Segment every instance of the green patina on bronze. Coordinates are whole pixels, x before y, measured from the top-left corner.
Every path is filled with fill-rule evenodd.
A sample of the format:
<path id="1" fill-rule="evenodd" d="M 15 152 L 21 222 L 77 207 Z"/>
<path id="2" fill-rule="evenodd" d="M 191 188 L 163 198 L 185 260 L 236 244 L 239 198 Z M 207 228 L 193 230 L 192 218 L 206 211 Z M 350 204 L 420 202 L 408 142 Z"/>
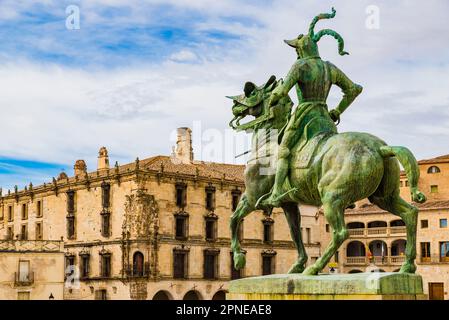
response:
<path id="1" fill-rule="evenodd" d="M 296 39 L 284 41 L 296 49 L 298 57 L 284 81 L 272 76 L 265 85 L 257 86 L 251 82 L 245 83 L 244 94 L 230 97 L 234 103 L 232 110 L 234 117 L 229 125 L 236 130 L 253 131 L 251 155 L 245 170 L 246 191 L 231 219 L 232 245 L 235 267 L 240 270 L 245 264 L 245 256 L 242 252 L 237 234 L 239 224 L 245 216 L 257 209 L 272 210 L 273 206 L 283 208 L 290 228 L 291 235 L 298 252 L 298 259 L 288 272 L 315 275 L 324 268 L 339 247 L 349 236 L 344 220 L 344 210 L 359 200 L 366 198 L 378 206 L 402 218 L 407 228 L 406 260 L 399 271 L 403 273 L 415 273 L 417 208 L 403 200 L 399 194 L 400 163 L 405 169 L 409 182 L 412 201 L 423 203 L 427 198 L 417 189 L 419 173 L 416 159 L 406 147 L 388 146 L 385 142 L 370 134 L 355 132 L 338 133 L 335 123 L 340 121 L 340 116 L 362 91 L 362 87 L 353 82 L 333 64 L 320 58 L 317 43 L 323 35 L 332 35 L 338 42 L 340 55 L 345 55 L 343 38 L 335 31 L 327 29 L 314 33 L 314 27 L 318 20 L 333 18 L 336 12 L 333 8 L 331 14 L 321 14 L 313 19 L 307 35 L 299 35 Z M 320 258 L 311 266 L 304 270 L 307 257 L 301 236 L 298 204 L 307 204 L 323 207 L 325 217 L 333 230 L 332 240 Z M 329 111 L 326 101 L 332 84 L 341 87 L 343 98 L 335 109 Z M 295 85 L 299 103 L 292 113 L 293 103 L 287 94 Z M 269 162 L 275 162 L 275 172 L 266 171 Z M 239 121 L 248 116 L 254 116 L 253 120 L 241 125 Z M 273 131 L 280 135 L 272 135 Z"/>

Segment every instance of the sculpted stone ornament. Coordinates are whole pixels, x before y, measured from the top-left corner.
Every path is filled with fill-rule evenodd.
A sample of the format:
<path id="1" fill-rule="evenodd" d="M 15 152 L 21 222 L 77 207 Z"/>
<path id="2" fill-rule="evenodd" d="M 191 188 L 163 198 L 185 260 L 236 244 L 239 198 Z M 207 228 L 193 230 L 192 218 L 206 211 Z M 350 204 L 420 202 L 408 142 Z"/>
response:
<path id="1" fill-rule="evenodd" d="M 229 125 L 236 130 L 253 131 L 251 152 L 245 171 L 246 190 L 231 219 L 232 248 L 235 267 L 240 270 L 245 264 L 245 256 L 241 249 L 238 237 L 238 228 L 243 218 L 255 210 L 262 209 L 271 212 L 273 207 L 280 207 L 284 210 L 299 257 L 288 273 L 302 273 L 306 275 L 316 275 L 324 268 L 343 242 L 348 238 L 348 232 L 344 219 L 344 211 L 357 201 L 367 198 L 375 205 L 403 219 L 407 229 L 406 259 L 400 270 L 401 273 L 415 273 L 417 208 L 400 197 L 399 187 L 400 163 L 406 172 L 413 201 L 421 203 L 427 199 L 417 188 L 419 173 L 416 159 L 407 148 L 399 146 L 388 146 L 385 142 L 370 134 L 355 132 L 338 133 L 335 123 L 340 121 L 340 116 L 362 91 L 362 87 L 353 82 L 333 64 L 320 58 L 317 44 L 323 35 L 333 36 L 337 41 L 340 55 L 346 55 L 343 38 L 335 31 L 327 29 L 314 33 L 314 27 L 319 20 L 334 18 L 336 11 L 332 8 L 331 14 L 321 14 L 314 18 L 307 34 L 285 42 L 296 50 L 298 57 L 284 81 L 273 76 L 261 87 L 247 81 L 244 87 L 244 94 L 230 97 L 234 102 L 232 110 L 234 117 Z M 322 206 L 326 220 L 333 229 L 332 240 L 319 259 L 305 270 L 307 257 L 301 236 L 298 204 Z M 342 88 L 343 98 L 335 109 L 328 111 L 326 100 L 332 84 Z M 296 85 L 299 104 L 292 113 L 293 102 L 287 94 Z M 241 119 L 251 115 L 256 119 L 240 125 Z M 267 170 L 267 163 L 275 163 L 275 170 Z M 279 132 L 278 136 L 269 132 Z"/>

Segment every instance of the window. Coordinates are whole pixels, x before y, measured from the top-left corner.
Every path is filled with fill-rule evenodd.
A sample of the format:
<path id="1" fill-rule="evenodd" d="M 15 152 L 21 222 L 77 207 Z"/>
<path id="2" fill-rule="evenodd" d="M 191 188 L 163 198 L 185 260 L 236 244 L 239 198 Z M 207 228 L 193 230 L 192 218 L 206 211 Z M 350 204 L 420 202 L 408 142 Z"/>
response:
<path id="1" fill-rule="evenodd" d="M 43 238 L 42 222 L 37 222 L 35 226 L 35 236 L 36 240 L 42 240 Z"/>
<path id="2" fill-rule="evenodd" d="M 26 203 L 23 203 L 22 206 L 21 214 L 22 220 L 24 220 L 28 219 L 28 207 Z"/>
<path id="3" fill-rule="evenodd" d="M 242 270 L 237 270 L 234 265 L 233 253 L 231 251 L 231 280 L 240 279 L 242 276 Z"/>
<path id="4" fill-rule="evenodd" d="M 102 289 L 100 290 L 96 290 L 95 293 L 95 300 L 107 300 L 107 291 L 106 289 Z"/>
<path id="5" fill-rule="evenodd" d="M 11 206 L 8 206 L 8 221 L 11 222 L 15 219 L 14 218 L 13 206 L 9 205 Z"/>
<path id="6" fill-rule="evenodd" d="M 8 226 L 7 231 L 7 240 L 13 240 L 14 238 L 14 231 L 13 226 Z"/>
<path id="7" fill-rule="evenodd" d="M 428 220 L 421 220 L 421 228 L 428 228 Z"/>
<path id="8" fill-rule="evenodd" d="M 187 225 L 188 217 L 185 215 L 175 215 L 175 238 L 179 240 L 185 240 L 187 237 Z"/>
<path id="9" fill-rule="evenodd" d="M 263 255 L 262 258 L 262 275 L 269 275 L 274 273 L 274 256 L 272 255 Z"/>
<path id="10" fill-rule="evenodd" d="M 102 196 L 102 205 L 104 209 L 108 209 L 110 206 L 110 184 L 104 182 L 101 184 Z"/>
<path id="11" fill-rule="evenodd" d="M 100 262 L 101 260 L 101 277 L 110 277 L 111 275 L 111 254 L 109 253 L 103 253 L 102 252 Z"/>
<path id="12" fill-rule="evenodd" d="M 435 166 L 431 166 L 430 168 L 429 166 L 427 173 L 430 174 L 439 173 L 440 171 L 439 167 Z"/>
<path id="13" fill-rule="evenodd" d="M 65 256 L 65 277 L 66 277 L 73 274 L 74 270 L 75 262 L 75 256 L 72 254 L 70 254 Z"/>
<path id="14" fill-rule="evenodd" d="M 206 194 L 206 209 L 210 211 L 213 211 L 215 208 L 215 187 L 209 186 L 205 188 Z"/>
<path id="15" fill-rule="evenodd" d="M 40 217 L 39 218 L 43 216 L 43 210 L 42 201 L 40 200 L 39 199 L 36 203 L 36 217 Z"/>
<path id="16" fill-rule="evenodd" d="M 18 283 L 25 284 L 29 284 L 32 280 L 32 276 L 30 272 L 30 261 L 26 260 L 20 260 L 19 263 L 19 270 L 17 280 Z"/>
<path id="17" fill-rule="evenodd" d="M 273 221 L 271 220 L 264 220 L 263 223 L 263 241 L 266 243 L 271 243 L 273 240 Z"/>
<path id="18" fill-rule="evenodd" d="M 90 267 L 90 255 L 85 253 L 79 256 L 81 256 L 81 272 L 80 277 L 84 279 L 89 277 Z"/>
<path id="19" fill-rule="evenodd" d="M 71 190 L 67 191 L 67 212 L 70 213 L 74 213 L 75 211 L 75 191 Z"/>
<path id="20" fill-rule="evenodd" d="M 444 241 L 446 242 L 440 242 L 440 261 L 445 262 L 449 262 L 449 241 Z"/>
<path id="21" fill-rule="evenodd" d="M 239 190 L 234 190 L 231 192 L 232 196 L 232 211 L 235 211 L 237 208 L 238 204 L 240 200 L 241 195 L 241 191 Z"/>
<path id="22" fill-rule="evenodd" d="M 110 235 L 110 213 L 105 211 L 104 210 L 101 214 L 101 224 L 102 228 L 101 229 L 101 233 L 103 237 L 109 237 Z"/>
<path id="23" fill-rule="evenodd" d="M 204 262 L 203 275 L 204 279 L 208 279 L 210 280 L 218 278 L 217 277 L 218 262 L 217 264 L 218 257 L 218 253 L 219 252 L 206 250 L 205 252 L 204 250 Z"/>
<path id="24" fill-rule="evenodd" d="M 421 261 L 424 262 L 430 262 L 431 255 L 430 254 L 430 242 L 422 242 L 420 243 L 421 247 Z"/>
<path id="25" fill-rule="evenodd" d="M 185 251 L 180 251 L 176 250 L 173 254 L 173 274 L 175 279 L 186 279 L 187 277 L 187 259 L 188 253 Z"/>
<path id="26" fill-rule="evenodd" d="M 21 230 L 20 239 L 23 240 L 27 240 L 28 238 L 28 228 L 26 224 L 25 224 L 21 226 Z"/>
<path id="27" fill-rule="evenodd" d="M 326 233 L 329 233 L 330 231 L 330 225 L 328 224 L 326 224 L 325 229 Z"/>
<path id="28" fill-rule="evenodd" d="M 306 228 L 306 243 L 309 244 L 311 243 L 311 228 Z"/>
<path id="29" fill-rule="evenodd" d="M 205 230 L 206 240 L 208 241 L 212 241 L 216 240 L 217 236 L 216 234 L 217 232 L 217 218 L 213 217 L 206 217 L 205 222 Z"/>
<path id="30" fill-rule="evenodd" d="M 183 208 L 186 206 L 187 200 L 187 185 L 184 183 L 178 183 L 175 185 L 176 191 L 176 205 L 181 208 Z"/>
<path id="31" fill-rule="evenodd" d="M 447 228 L 447 219 L 446 218 L 438 220 L 440 221 L 439 224 L 440 224 L 440 228 Z"/>
<path id="32" fill-rule="evenodd" d="M 409 185 L 409 181 L 407 180 L 405 180 L 405 186 L 408 187 Z"/>
<path id="33" fill-rule="evenodd" d="M 335 256 L 334 254 L 334 259 L 335 263 L 338 263 L 339 261 L 339 251 L 336 251 Z"/>
<path id="34" fill-rule="evenodd" d="M 20 290 L 18 293 L 17 300 L 30 300 L 30 292 L 28 291 L 24 291 L 20 292 Z"/>
<path id="35" fill-rule="evenodd" d="M 67 235 L 68 239 L 75 239 L 75 217 L 72 215 L 68 216 L 67 215 L 66 221 L 67 219 Z"/>
<path id="36" fill-rule="evenodd" d="M 142 253 L 138 251 L 134 253 L 133 258 L 133 276 L 137 276 L 139 277 L 144 276 L 144 257 Z"/>
<path id="37" fill-rule="evenodd" d="M 438 193 L 438 185 L 431 185 L 430 188 L 430 192 L 433 193 Z"/>

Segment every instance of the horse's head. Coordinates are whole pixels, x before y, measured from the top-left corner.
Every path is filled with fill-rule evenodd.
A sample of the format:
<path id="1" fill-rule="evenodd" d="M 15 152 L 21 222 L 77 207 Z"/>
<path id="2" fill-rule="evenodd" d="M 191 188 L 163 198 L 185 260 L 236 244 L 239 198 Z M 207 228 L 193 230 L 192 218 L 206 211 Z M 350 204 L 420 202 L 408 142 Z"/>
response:
<path id="1" fill-rule="evenodd" d="M 233 100 L 232 112 L 235 117 L 229 122 L 230 127 L 238 131 L 249 129 L 255 129 L 264 126 L 273 126 L 273 121 L 277 120 L 281 120 L 279 116 L 285 116 L 290 114 L 292 102 L 288 96 L 285 98 L 280 100 L 277 105 L 270 107 L 268 104 L 269 99 L 274 89 L 278 86 L 280 82 L 276 80 L 276 76 L 271 76 L 265 84 L 261 86 L 256 86 L 254 83 L 250 82 L 245 83 L 243 94 L 236 96 L 229 96 L 227 97 Z M 247 116 L 253 116 L 256 118 L 251 121 L 244 124 L 240 124 L 240 121 Z M 287 118 L 282 119 L 284 124 Z"/>

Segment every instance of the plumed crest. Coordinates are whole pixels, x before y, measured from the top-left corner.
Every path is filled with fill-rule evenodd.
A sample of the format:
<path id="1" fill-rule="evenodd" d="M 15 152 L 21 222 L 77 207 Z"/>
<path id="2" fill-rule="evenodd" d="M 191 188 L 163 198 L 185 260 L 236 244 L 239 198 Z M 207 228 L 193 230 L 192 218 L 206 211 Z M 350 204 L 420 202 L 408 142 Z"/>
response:
<path id="1" fill-rule="evenodd" d="M 313 41 L 318 42 L 321 38 L 321 37 L 325 35 L 329 35 L 333 37 L 337 40 L 338 44 L 338 48 L 340 56 L 341 55 L 348 55 L 349 53 L 345 51 L 344 50 L 344 41 L 342 37 L 335 31 L 330 29 L 323 29 L 313 36 Z"/>
<path id="2" fill-rule="evenodd" d="M 330 13 L 322 13 L 315 17 L 312 21 L 309 27 L 309 36 L 312 38 L 314 38 L 314 28 L 316 24 L 319 20 L 325 19 L 329 19 L 334 18 L 336 14 L 336 10 L 332 7 L 332 12 Z"/>

